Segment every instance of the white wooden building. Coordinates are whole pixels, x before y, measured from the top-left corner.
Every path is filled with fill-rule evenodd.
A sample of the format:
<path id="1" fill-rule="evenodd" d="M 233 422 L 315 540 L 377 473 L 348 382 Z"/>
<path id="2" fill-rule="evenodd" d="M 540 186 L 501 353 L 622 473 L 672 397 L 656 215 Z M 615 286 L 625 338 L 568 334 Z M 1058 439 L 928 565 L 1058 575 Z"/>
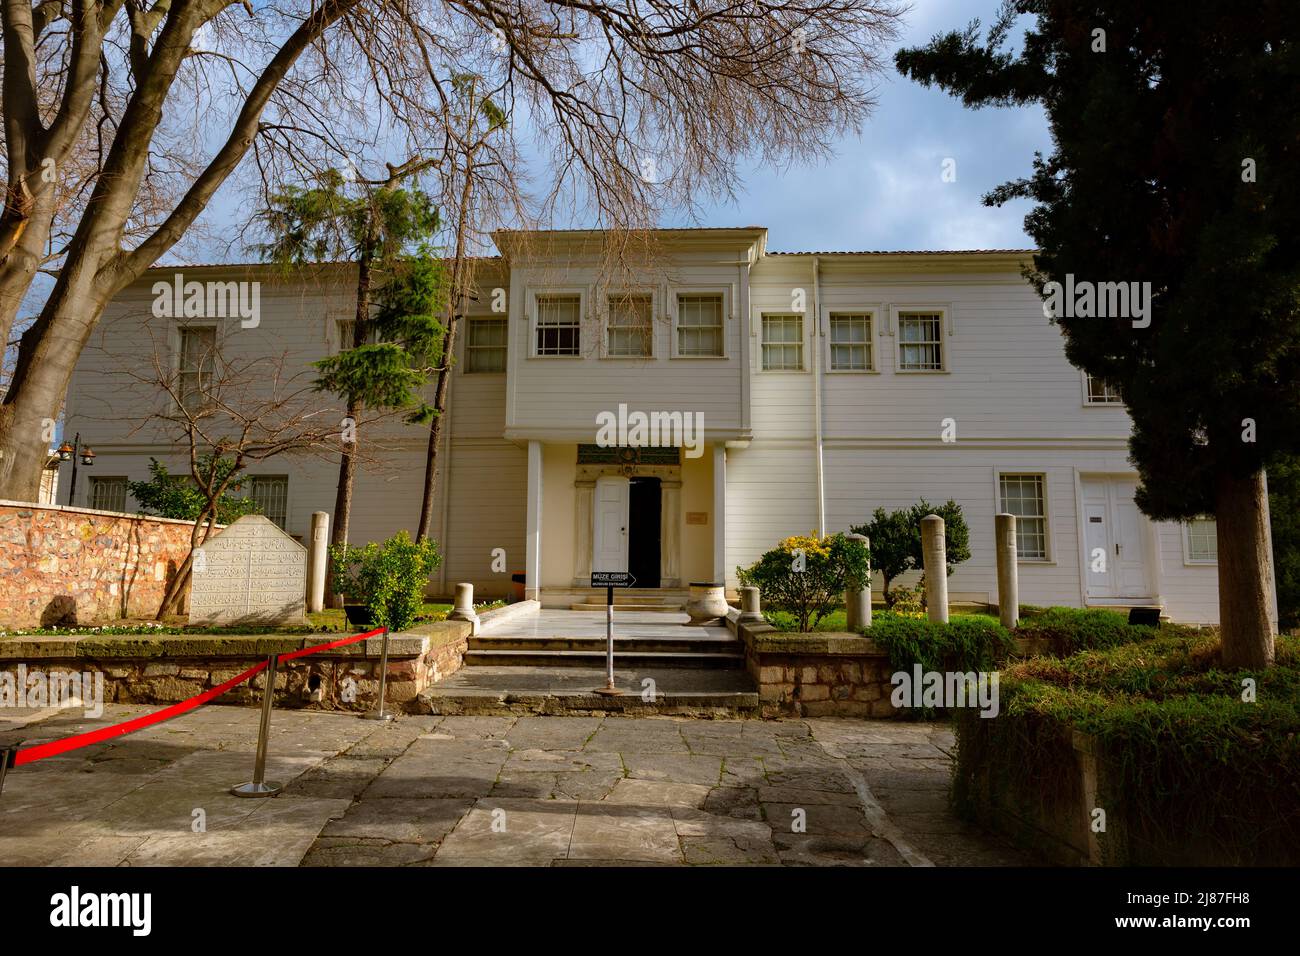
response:
<path id="1" fill-rule="evenodd" d="M 613 269 L 601 234 L 584 231 L 497 235 L 501 256 L 477 261 L 477 295 L 459 337 L 433 528 L 445 556 L 433 592 L 470 580 L 481 597 L 510 593 L 511 572 L 526 572 L 528 594 L 560 607 L 587 593 L 589 571 L 625 560 L 642 585 L 672 593 L 697 580 L 735 582 L 735 572 L 786 536 L 865 523 L 874 509 L 956 499 L 970 524 L 972 556 L 949 580 L 953 599 L 995 602 L 994 514 L 1004 509 L 1020 515 L 1020 600 L 1037 605 L 1162 605 L 1175 620 L 1214 623 L 1218 612 L 1213 520 L 1184 525 L 1149 522 L 1132 503 L 1136 477 L 1127 457 L 1128 416 L 1115 395 L 1068 364 L 1058 332 L 1020 272 L 1029 251 L 768 253 L 765 228 L 662 230 L 648 256 L 625 254 Z M 150 456 L 181 468 L 175 444 L 141 424 L 144 400 L 122 368 L 157 357 L 200 375 L 201 351 L 214 342 L 224 356 L 285 353 L 297 368 L 337 350 L 352 313 L 351 266 L 327 267 L 291 277 L 254 265 L 157 268 L 113 302 L 83 355 L 68 396 L 66 432 L 79 432 L 99 455 L 77 487 L 78 504 L 132 511 L 124 482 L 147 477 Z M 422 490 L 426 428 L 392 428 L 383 462 L 366 468 L 358 481 L 350 537 L 356 543 L 415 528 Z M 337 467 L 328 461 L 282 457 L 256 469 L 250 488 L 270 517 L 293 535 L 306 536 L 312 511 L 333 509 Z M 255 328 L 228 318 L 153 318 L 154 283 L 184 280 L 260 282 L 260 318 Z M 600 428 L 623 407 L 624 418 L 659 412 L 703 426 L 686 447 L 608 447 Z"/>

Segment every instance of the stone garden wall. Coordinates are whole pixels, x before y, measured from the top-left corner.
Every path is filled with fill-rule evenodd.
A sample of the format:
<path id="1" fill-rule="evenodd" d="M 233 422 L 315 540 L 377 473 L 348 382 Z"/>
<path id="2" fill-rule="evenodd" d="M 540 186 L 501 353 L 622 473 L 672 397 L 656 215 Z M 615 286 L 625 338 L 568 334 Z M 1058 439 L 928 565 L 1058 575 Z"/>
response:
<path id="1" fill-rule="evenodd" d="M 228 636 L 186 635 L 29 637 L 0 642 L 0 671 L 14 673 L 19 687 L 33 674 L 103 674 L 104 702 L 165 704 L 188 699 L 229 680 L 273 653 L 285 653 L 330 641 L 332 634 L 284 636 Z M 382 637 L 291 660 L 277 668 L 276 704 L 281 707 L 363 711 L 373 709 L 379 692 Z M 460 669 L 472 627 L 468 622 L 450 621 L 427 624 L 390 636 L 386 695 L 387 707 L 396 710 L 414 709 L 418 692 Z M 217 699 L 223 703 L 255 703 L 266 680 L 263 672 Z"/>
<path id="2" fill-rule="evenodd" d="M 887 718 L 898 715 L 890 700 L 892 671 L 887 654 L 869 639 L 852 633 L 820 632 L 805 634 L 778 631 L 767 624 L 738 624 L 734 611 L 727 622 L 745 644 L 746 667 L 758 686 L 762 716 L 849 716 Z"/>
<path id="3" fill-rule="evenodd" d="M 170 577 L 188 552 L 192 523 L 85 509 L 0 501 L 0 629 L 96 624 L 131 617 L 154 617 Z"/>

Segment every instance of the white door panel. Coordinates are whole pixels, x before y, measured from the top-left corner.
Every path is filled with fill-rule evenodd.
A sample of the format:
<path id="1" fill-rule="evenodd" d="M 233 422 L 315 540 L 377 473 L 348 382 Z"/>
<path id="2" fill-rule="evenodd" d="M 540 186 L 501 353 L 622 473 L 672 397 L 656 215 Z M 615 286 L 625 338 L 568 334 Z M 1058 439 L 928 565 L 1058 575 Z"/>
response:
<path id="1" fill-rule="evenodd" d="M 597 479 L 595 495 L 594 543 L 592 569 L 596 571 L 620 572 L 628 570 L 628 525 L 630 494 L 630 480 L 622 477 L 605 477 Z"/>
<path id="2" fill-rule="evenodd" d="M 1130 479 L 1116 478 L 1089 478 L 1082 481 L 1082 507 L 1084 522 L 1084 551 L 1086 596 L 1091 599 L 1147 599 L 1151 597 L 1150 572 L 1149 525 L 1135 504 L 1136 482 Z"/>

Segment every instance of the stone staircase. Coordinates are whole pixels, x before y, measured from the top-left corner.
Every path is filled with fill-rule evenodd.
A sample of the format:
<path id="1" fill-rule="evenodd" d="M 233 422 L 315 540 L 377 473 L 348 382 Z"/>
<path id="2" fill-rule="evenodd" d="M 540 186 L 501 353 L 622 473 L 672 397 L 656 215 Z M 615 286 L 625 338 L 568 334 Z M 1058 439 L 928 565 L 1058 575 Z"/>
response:
<path id="1" fill-rule="evenodd" d="M 615 589 L 614 596 L 616 611 L 678 612 L 683 611 L 689 592 L 685 589 L 642 588 Z M 602 589 L 573 588 L 561 591 L 547 590 L 544 603 L 548 606 L 565 606 L 571 610 L 590 611 L 605 610 L 606 592 Z"/>
<path id="2" fill-rule="evenodd" d="M 681 628 L 685 633 L 680 637 L 655 637 L 618 636 L 617 622 L 613 649 L 618 667 L 694 668 L 741 669 L 744 665 L 743 644 L 735 637 L 724 631 L 725 636 L 715 633 L 719 629 Z M 606 639 L 602 637 L 553 635 L 542 637 L 483 633 L 470 639 L 463 663 L 467 666 L 579 667 L 603 668 L 606 660 Z"/>

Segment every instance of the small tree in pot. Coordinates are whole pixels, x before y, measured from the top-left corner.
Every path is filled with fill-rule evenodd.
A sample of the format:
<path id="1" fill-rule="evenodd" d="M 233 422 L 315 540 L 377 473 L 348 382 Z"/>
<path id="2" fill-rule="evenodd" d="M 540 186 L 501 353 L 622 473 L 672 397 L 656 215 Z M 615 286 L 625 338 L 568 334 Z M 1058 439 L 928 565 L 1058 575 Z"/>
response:
<path id="1" fill-rule="evenodd" d="M 436 542 L 427 539 L 415 543 L 404 529 L 383 543 L 371 542 L 360 548 L 342 544 L 330 548 L 335 587 L 351 604 L 347 606 L 349 621 L 400 631 L 411 626 L 419 614 L 428 580 L 441 561 Z M 365 621 L 351 607 L 363 606 L 367 612 Z"/>

